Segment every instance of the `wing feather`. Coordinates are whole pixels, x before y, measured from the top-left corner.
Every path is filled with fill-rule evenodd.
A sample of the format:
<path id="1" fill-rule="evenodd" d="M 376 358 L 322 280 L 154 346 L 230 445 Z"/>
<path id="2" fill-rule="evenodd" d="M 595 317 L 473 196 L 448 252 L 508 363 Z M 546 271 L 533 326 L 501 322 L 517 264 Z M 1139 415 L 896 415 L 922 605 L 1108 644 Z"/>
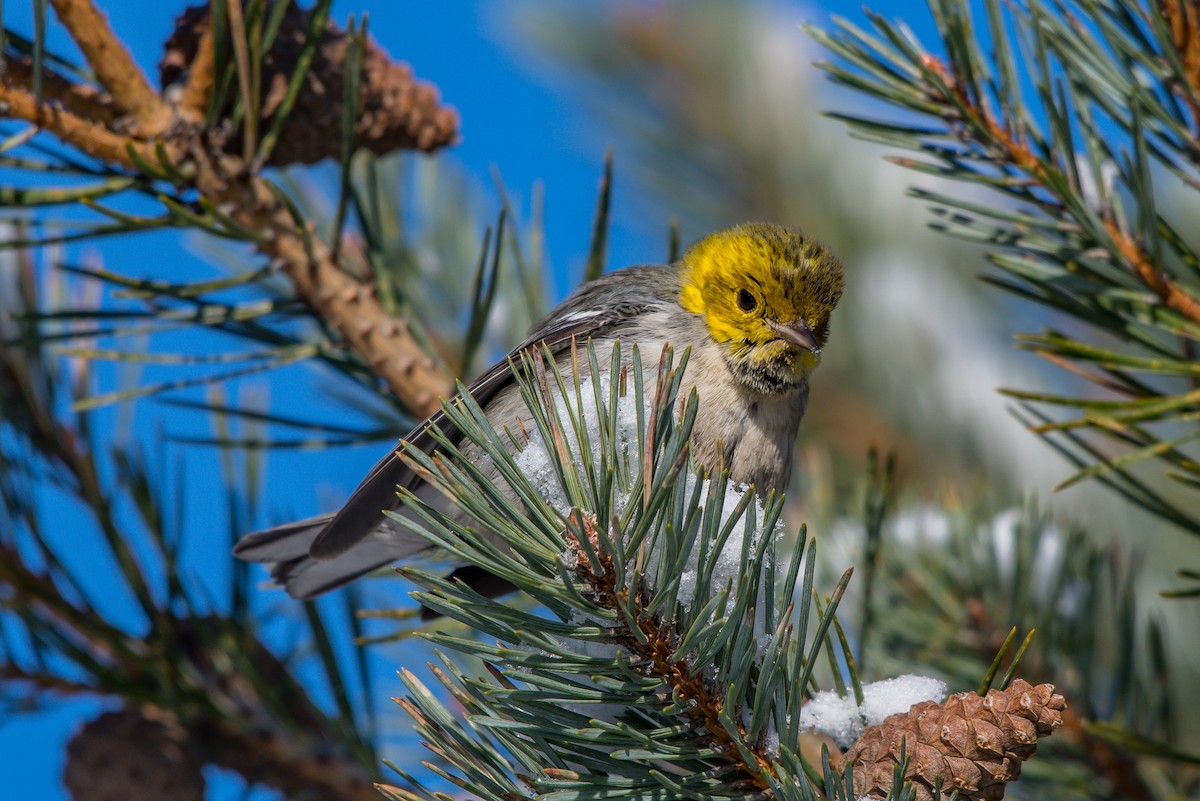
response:
<path id="1" fill-rule="evenodd" d="M 556 355 L 569 347 L 571 341 L 618 333 L 626 323 L 651 309 L 673 301 L 674 271 L 663 267 L 634 267 L 612 273 L 583 287 L 532 328 L 534 333 L 467 387 L 472 397 L 484 408 L 499 393 L 514 383 L 510 360 L 517 363 L 520 352 L 542 344 Z M 376 464 L 313 542 L 309 552 L 313 558 L 323 560 L 336 558 L 361 541 L 378 528 L 382 520 L 382 510 L 395 507 L 397 486 L 414 491 L 423 480 L 392 450 Z M 427 454 L 437 447 L 430 430 L 436 427 L 452 442 L 457 443 L 462 435 L 440 410 L 416 426 L 404 439 Z M 607 303 L 596 303 L 598 295 L 607 299 Z"/>

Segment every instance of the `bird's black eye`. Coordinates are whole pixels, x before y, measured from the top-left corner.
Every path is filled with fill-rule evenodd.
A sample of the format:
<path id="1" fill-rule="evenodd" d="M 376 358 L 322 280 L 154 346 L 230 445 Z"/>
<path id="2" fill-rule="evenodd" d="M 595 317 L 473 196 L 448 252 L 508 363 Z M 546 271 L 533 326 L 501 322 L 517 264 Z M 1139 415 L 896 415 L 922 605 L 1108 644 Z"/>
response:
<path id="1" fill-rule="evenodd" d="M 740 309 L 745 312 L 752 312 L 757 306 L 757 300 L 748 290 L 740 289 L 737 295 L 737 303 Z"/>

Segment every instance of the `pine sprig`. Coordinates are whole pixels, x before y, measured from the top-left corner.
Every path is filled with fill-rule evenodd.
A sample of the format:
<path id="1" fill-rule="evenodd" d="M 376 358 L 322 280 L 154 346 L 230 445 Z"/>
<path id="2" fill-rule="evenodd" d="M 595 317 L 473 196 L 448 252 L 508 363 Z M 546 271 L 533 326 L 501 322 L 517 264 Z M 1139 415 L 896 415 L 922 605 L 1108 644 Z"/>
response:
<path id="1" fill-rule="evenodd" d="M 515 368 L 533 421 L 528 431 L 498 433 L 469 395 L 445 407 L 448 424 L 464 435 L 459 446 L 438 432 L 438 455 L 407 447 L 404 458 L 472 516 L 468 526 L 402 489 L 405 504 L 419 519 L 393 517 L 461 560 L 512 582 L 544 606 L 551 616 L 486 599 L 464 584 L 410 568 L 403 572 L 423 589 L 414 595 L 426 606 L 487 636 L 481 641 L 438 630 L 422 634 L 437 645 L 484 660 L 490 675 L 470 678 L 447 660 L 438 678 L 468 711 L 466 724 L 454 722 L 429 690 L 407 674 L 407 708 L 432 748 L 459 771 L 451 780 L 491 798 L 513 793 L 549 798 L 616 797 L 814 798 L 819 766 L 805 765 L 797 750 L 800 712 L 850 571 L 821 610 L 812 604 L 814 544 L 802 529 L 794 540 L 780 527 L 781 498 L 772 495 L 760 501 L 729 486 L 726 476 L 699 477 L 690 466 L 687 444 L 698 401 L 679 397 L 686 354 L 677 367 L 668 352 L 657 368 L 642 365 L 639 351 L 616 348 L 610 363 L 601 366 L 591 346 L 572 355 L 570 376 L 536 354 L 523 354 Z M 513 437 L 524 447 L 514 456 L 506 446 Z M 405 798 L 430 797 L 415 791 L 392 790 Z"/>
<path id="2" fill-rule="evenodd" d="M 1194 479 L 1200 469 L 1182 434 L 1195 426 L 1190 402 L 1200 321 L 1199 253 L 1167 210 L 1160 178 L 1165 170 L 1185 180 L 1189 194 L 1197 185 L 1195 86 L 1186 55 L 1200 46 L 1176 4 L 1081 0 L 1065 4 L 1034 2 L 1014 7 L 988 0 L 983 27 L 961 3 L 933 0 L 930 5 L 940 37 L 941 55 L 927 50 L 907 28 L 871 13 L 871 32 L 840 19 L 830 33 L 810 27 L 808 31 L 840 60 L 821 65 L 835 81 L 878 99 L 896 113 L 883 117 L 835 113 L 863 138 L 918 153 L 921 157 L 892 159 L 914 171 L 980 186 L 996 194 L 998 202 L 983 203 L 959 193 L 913 190 L 912 195 L 934 204 L 935 228 L 998 249 L 990 258 L 1002 273 L 987 280 L 1015 294 L 1087 324 L 1093 335 L 1087 339 L 1051 331 L 1021 338 L 1021 346 L 1119 396 L 1113 401 L 1030 392 L 1013 393 L 1029 402 L 1078 410 L 1079 417 L 1045 422 L 1033 429 L 1082 459 L 1084 467 L 1063 484 L 1094 477 L 1130 482 L 1134 466 L 1152 458 L 1168 464 L 1171 476 Z M 1160 504 L 1141 505 L 1194 533 L 1200 533 L 1200 521 L 1192 514 L 1165 514 Z M 1080 446 L 1083 431 L 1095 445 Z"/>
<path id="3" fill-rule="evenodd" d="M 1153 605 L 1137 595 L 1145 576 L 1137 558 L 1113 546 L 1093 543 L 1082 529 L 1063 527 L 1031 505 L 989 514 L 985 508 L 951 508 L 891 522 L 888 533 L 924 528 L 923 536 L 883 541 L 875 600 L 889 612 L 879 621 L 868 654 L 876 668 L 897 673 L 916 662 L 929 665 L 953 687 L 978 683 L 986 661 L 997 655 L 983 686 L 1003 687 L 1019 657 L 1021 676 L 1052 681 L 1070 700 L 1061 732 L 1050 745 L 1054 758 L 1028 764 L 1023 788 L 1079 799 L 1098 797 L 1094 789 L 1071 788 L 1065 777 L 1073 771 L 1099 776 L 1124 789 L 1105 798 L 1156 798 L 1142 778 L 1138 751 L 1124 751 L 1093 735 L 1092 726 L 1148 741 L 1185 742 L 1178 710 L 1190 708 L 1191 687 L 1174 679 L 1172 650 L 1185 647 L 1186 633 L 1174 636 L 1146 611 Z M 1018 635 L 1037 630 L 1027 651 Z M 1172 758 L 1165 749 L 1157 758 Z"/>
<path id="4" fill-rule="evenodd" d="M 405 148 L 433 150 L 454 140 L 458 116 L 439 102 L 436 93 L 365 40 L 362 30 L 346 33 L 327 22 L 328 1 L 309 13 L 288 2 L 219 2 L 183 13 L 164 49 L 164 84 L 177 77 L 183 84 L 179 103 L 169 103 L 155 91 L 93 0 L 54 0 L 55 14 L 96 75 L 72 75 L 55 60 L 53 74 L 46 71 L 44 12 L 29 48 L 21 37 L 5 34 L 17 62 L 29 68 L 11 71 L 0 90 L 4 117 L 30 126 L 4 143 L 4 150 L 22 148 L 6 162 L 7 166 L 101 179 L 83 191 L 76 184 L 9 194 L 7 206 L 23 211 L 47 203 L 87 206 L 102 219 L 66 228 L 55 226 L 34 240 L 15 239 L 8 247 L 36 246 L 172 227 L 250 244 L 276 275 L 286 276 L 288 294 L 302 301 L 305 312 L 336 336 L 338 347 L 358 361 L 357 377 L 389 388 L 404 409 L 422 417 L 452 385 L 452 373 L 408 328 L 396 327 L 369 283 L 347 271 L 341 260 L 341 225 L 347 213 L 351 155 L 361 147 L 382 154 Z M 264 164 L 309 163 L 334 154 L 322 149 L 330 140 L 340 143 L 344 190 L 332 241 L 316 236 L 296 213 L 296 203 L 261 173 Z M 346 89 L 331 127 L 342 136 L 287 136 L 280 147 L 281 129 L 295 108 L 291 102 L 264 109 L 263 82 L 274 76 L 298 91 L 306 116 L 329 110 L 322 91 L 313 89 L 313 73 L 323 85 Z M 375 100 L 408 89 L 406 108 Z M 48 146 L 53 136 L 66 148 Z M 45 103 L 48 88 L 57 104 Z M 144 213 L 146 199 L 154 212 Z"/>
<path id="5" fill-rule="evenodd" d="M 0 296 L 0 336 L 18 343 L 0 349 L 0 490 L 0 706 L 8 717 L 38 709 L 64 693 L 119 703 L 128 712 L 148 708 L 182 728 L 200 760 L 238 772 L 249 783 L 267 784 L 295 797 L 370 800 L 376 767 L 373 718 L 345 695 L 356 679 L 328 657 L 300 683 L 297 654 L 279 657 L 262 643 L 258 621 L 247 613 L 248 565 L 240 564 L 224 592 L 194 579 L 180 561 L 183 528 L 176 511 L 185 504 L 183 485 L 171 487 L 170 471 L 122 442 L 97 437 L 86 414 L 65 412 L 90 384 L 87 361 L 70 374 L 56 357 L 17 335 L 25 316 L 11 313 L 39 306 L 36 280 L 26 264 L 15 270 L 10 292 Z M 226 462 L 225 489 L 229 508 L 230 540 L 251 526 L 243 494 L 257 485 L 257 463 L 250 457 L 239 470 Z M 70 537 L 50 529 L 40 486 L 54 486 L 56 497 L 75 506 Z M 303 631 L 328 651 L 331 635 L 327 621 L 314 611 Z M 328 690 L 342 701 L 337 713 L 323 710 L 311 701 L 305 685 Z M 139 772 L 123 764 L 110 766 L 123 782 Z M 135 766 L 146 757 L 133 743 L 126 756 Z M 110 610 L 118 598 L 130 611 L 116 620 Z M 95 560 L 112 565 L 97 583 Z M 367 690 L 371 685 L 360 668 L 357 682 Z M 225 539 L 209 540 L 223 552 Z"/>

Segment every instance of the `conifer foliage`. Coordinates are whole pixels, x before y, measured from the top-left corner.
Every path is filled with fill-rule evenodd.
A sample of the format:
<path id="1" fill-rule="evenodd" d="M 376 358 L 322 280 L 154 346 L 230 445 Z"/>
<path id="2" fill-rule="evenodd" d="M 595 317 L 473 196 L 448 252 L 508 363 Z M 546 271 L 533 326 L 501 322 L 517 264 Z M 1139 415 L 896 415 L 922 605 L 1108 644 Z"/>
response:
<path id="1" fill-rule="evenodd" d="M 1142 625 L 1117 557 L 1039 520 L 1024 526 L 1004 553 L 975 512 L 944 541 L 900 547 L 888 539 L 892 468 L 873 458 L 862 519 L 809 507 L 825 537 L 853 528 L 861 603 L 847 612 L 853 568 L 841 564 L 827 581 L 814 537 L 775 494 L 765 497 L 694 468 L 687 443 L 700 399 L 681 395 L 688 352 L 645 353 L 625 342 L 603 363 L 588 342 L 575 343 L 570 378 L 536 348 L 512 361 L 533 425 L 497 431 L 461 384 L 487 353 L 491 333 L 518 339 L 492 312 L 504 305 L 515 330 L 541 313 L 545 280 L 538 209 L 525 224 L 500 185 L 498 223 L 480 234 L 452 172 L 398 158 L 400 150 L 436 151 L 456 141 L 458 115 L 367 36 L 365 21 L 333 24 L 330 0 L 215 0 L 180 15 L 153 87 L 94 0 L 34 0 L 35 31 L 3 31 L 0 168 L 39 180 L 0 190 L 8 230 L 0 303 L 0 696 L 7 717 L 65 696 L 103 699 L 114 707 L 81 727 L 69 747 L 66 782 L 76 801 L 147 794 L 204 797 L 204 767 L 216 765 L 295 799 L 450 798 L 577 800 L 1001 798 L 1044 738 L 1030 786 L 1069 799 L 1083 783 L 1093 797 L 1169 798 L 1195 789 L 1181 768 L 1200 759 L 1164 741 L 1176 730 L 1162 628 Z M 1004 197 L 994 206 L 930 193 L 948 230 L 995 245 L 1000 285 L 1083 320 L 1119 345 L 1048 330 L 1022 344 L 1116 394 L 1116 401 L 1014 393 L 1081 470 L 1170 522 L 1200 533 L 1188 506 L 1135 474 L 1138 463 L 1158 458 L 1186 491 L 1200 482 L 1186 448 L 1195 428 L 1192 344 L 1200 327 L 1196 264 L 1182 224 L 1163 210 L 1159 170 L 1196 184 L 1197 17 L 1183 5 L 986 6 L 995 56 L 985 59 L 959 4 L 934 2 L 946 55 L 928 54 L 900 27 L 877 19 L 878 37 L 848 26 L 815 35 L 842 59 L 829 72 L 928 123 L 851 119 L 859 132 L 927 155 L 912 167 L 989 186 Z M 185 441 L 221 449 L 229 543 L 206 531 L 220 552 L 256 523 L 260 450 L 389 440 L 437 408 L 462 439 L 434 429 L 435 455 L 401 444 L 400 455 L 480 524 L 466 525 L 399 488 L 420 521 L 398 517 L 454 558 L 515 585 L 520 599 L 488 599 L 429 564 L 403 568 L 415 601 L 442 617 L 418 627 L 413 609 L 364 611 L 357 587 L 322 604 L 259 603 L 247 565 L 234 565 L 227 587 L 194 575 L 181 539 L 187 478 L 94 422 L 115 405 L 149 399 L 209 415 L 217 435 Z M 62 245 L 165 230 L 198 234 L 224 269 L 223 278 L 163 277 L 59 258 Z M 400 664 L 401 706 L 422 738 L 421 757 L 393 758 L 376 702 L 387 694 L 368 666 L 370 615 L 396 620 L 437 650 L 432 682 Z M 226 382 L 305 361 L 321 365 L 364 424 L 269 411 L 225 397 Z M 889 670 L 935 674 L 961 693 L 922 701 L 863 682 Z M 586 275 L 604 271 L 612 168 L 609 160 L 597 205 Z M 1031 637 L 1014 653 L 1002 632 L 1033 619 L 1050 634 L 1021 664 L 1061 689 L 1014 678 Z M 33 486 L 45 484 L 79 514 L 67 545 Z M 338 179 L 322 205 L 296 165 L 334 160 Z M 811 725 L 820 699 L 839 712 L 846 753 Z M 47 52 L 50 20 L 66 29 L 86 65 Z M 100 584 L 72 550 L 87 547 L 113 568 Z M 97 392 L 102 362 L 118 362 L 132 379 Z M 1145 755 L 1181 771 L 1144 781 Z M 1017 36 L 1036 69 L 1026 74 L 1005 42 Z M 286 626 L 302 645 L 283 650 L 266 632 Z M 1081 410 L 1069 421 L 1046 418 L 1045 405 Z M 196 339 L 175 353 L 162 347 L 180 334 Z M 1085 434 L 1127 446 L 1113 456 Z M 37 215 L 69 207 L 72 223 Z M 106 615 L 117 594 L 132 612 Z M 331 615 L 355 642 L 338 642 Z"/>
<path id="2" fill-rule="evenodd" d="M 986 245 L 999 272 L 986 280 L 1083 326 L 1020 335 L 1017 345 L 1090 382 L 1099 395 L 1062 395 L 1030 390 L 1008 390 L 1022 405 L 1021 417 L 1079 468 L 1059 486 L 1095 478 L 1159 517 L 1200 535 L 1200 520 L 1192 513 L 1200 470 L 1189 445 L 1200 435 L 1195 413 L 1195 343 L 1200 331 L 1200 253 L 1193 230 L 1200 161 L 1200 26 L 1195 4 L 1161 0 L 1084 0 L 1060 4 L 1037 1 L 1013 5 L 987 0 L 974 18 L 969 5 L 949 0 L 931 1 L 942 52 L 929 51 L 905 26 L 872 13 L 873 32 L 842 22 L 832 32 L 808 29 L 838 60 L 822 65 L 834 80 L 880 101 L 895 113 L 835 113 L 860 136 L 919 155 L 891 159 L 914 171 L 979 187 L 992 195 L 913 188 L 912 196 L 931 205 L 937 229 Z M 1171 486 L 1156 486 L 1136 469 L 1150 459 L 1163 463 Z"/>

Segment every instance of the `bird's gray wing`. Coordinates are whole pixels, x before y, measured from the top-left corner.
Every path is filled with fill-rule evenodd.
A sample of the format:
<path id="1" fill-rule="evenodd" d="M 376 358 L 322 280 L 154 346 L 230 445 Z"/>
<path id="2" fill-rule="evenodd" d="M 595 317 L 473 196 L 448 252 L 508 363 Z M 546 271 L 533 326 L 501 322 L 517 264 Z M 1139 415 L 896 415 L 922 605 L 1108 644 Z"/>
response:
<path id="1" fill-rule="evenodd" d="M 514 382 L 510 360 L 516 363 L 521 352 L 542 344 L 555 355 L 569 347 L 573 339 L 582 342 L 590 337 L 619 334 L 621 328 L 631 320 L 671 299 L 673 272 L 661 267 L 634 267 L 614 272 L 583 287 L 533 327 L 533 334 L 473 382 L 467 389 L 481 407 Z M 332 559 L 344 553 L 378 528 L 383 518 L 382 510 L 395 507 L 398 485 L 413 492 L 424 480 L 392 450 L 378 462 L 312 543 L 309 553 L 315 559 Z M 463 436 L 440 410 L 413 428 L 404 440 L 428 454 L 437 448 L 432 432 L 436 428 L 454 444 Z M 606 300 L 597 304 L 598 295 Z"/>

